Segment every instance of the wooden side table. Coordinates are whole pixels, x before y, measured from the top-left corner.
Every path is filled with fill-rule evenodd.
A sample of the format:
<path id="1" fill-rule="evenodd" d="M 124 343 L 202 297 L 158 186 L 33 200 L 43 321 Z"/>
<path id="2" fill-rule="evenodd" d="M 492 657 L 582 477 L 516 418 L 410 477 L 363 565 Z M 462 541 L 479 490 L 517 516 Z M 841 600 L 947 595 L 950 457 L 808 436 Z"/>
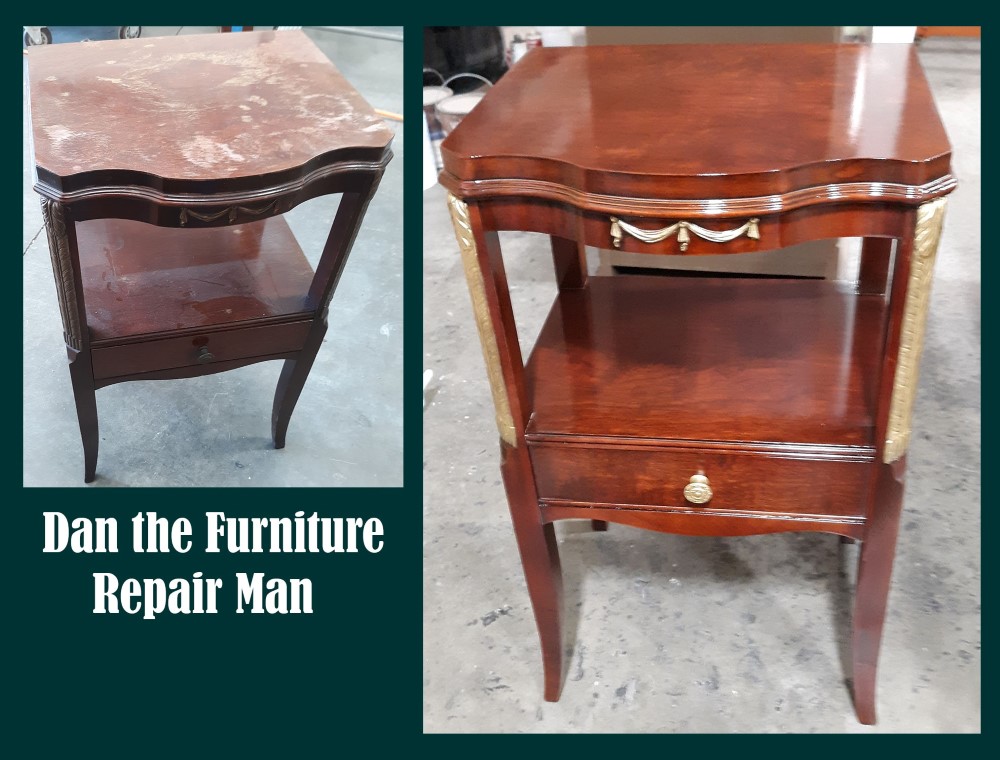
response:
<path id="1" fill-rule="evenodd" d="M 504 483 L 541 640 L 547 700 L 558 700 L 562 682 L 560 571 L 553 522 L 588 517 L 599 530 L 614 522 L 671 533 L 728 536 L 804 530 L 829 532 L 862 542 L 853 623 L 853 678 L 856 712 L 862 723 L 874 723 L 876 667 L 902 501 L 905 460 L 932 269 L 951 177 L 949 146 L 912 45 L 679 45 L 538 49 L 513 68 L 445 141 L 443 173 L 495 401 Z M 646 277 L 587 277 L 585 244 L 647 254 L 741 254 L 830 237 L 864 237 L 857 288 L 816 281 Z M 559 294 L 527 362 L 522 361 L 498 237 L 506 229 L 550 235 Z"/>
<path id="2" fill-rule="evenodd" d="M 368 204 L 391 157 L 391 131 L 313 43 L 300 31 L 227 34 L 80 43 L 32 48 L 28 51 L 32 132 L 37 191 L 41 196 L 84 450 L 86 482 L 94 480 L 98 450 L 97 388 L 130 380 L 194 377 L 276 358 L 284 361 L 274 401 L 271 431 L 276 448 L 283 448 L 289 420 L 326 331 L 328 307 Z M 314 196 L 343 194 L 315 273 L 281 214 Z"/>

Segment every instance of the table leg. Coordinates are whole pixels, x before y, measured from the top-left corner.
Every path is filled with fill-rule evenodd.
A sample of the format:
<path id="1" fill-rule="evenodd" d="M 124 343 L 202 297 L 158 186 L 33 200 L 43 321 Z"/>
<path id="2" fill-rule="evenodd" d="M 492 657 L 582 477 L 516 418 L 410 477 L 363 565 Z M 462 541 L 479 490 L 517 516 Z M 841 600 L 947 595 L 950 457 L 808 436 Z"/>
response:
<path id="1" fill-rule="evenodd" d="M 880 465 L 873 509 L 861 546 L 853 623 L 852 650 L 855 708 L 860 722 L 869 726 L 876 722 L 875 693 L 878 659 L 902 504 L 905 457 L 890 464 Z"/>
<path id="2" fill-rule="evenodd" d="M 322 319 L 313 327 L 306 344 L 296 359 L 285 359 L 277 386 L 272 411 L 272 438 L 276 449 L 284 448 L 286 435 L 291 416 L 320 347 L 327 328 L 326 320 Z"/>
<path id="3" fill-rule="evenodd" d="M 84 453 L 85 467 L 85 482 L 90 484 L 95 478 L 99 444 L 99 431 L 95 387 L 89 353 L 85 355 L 78 352 L 69 351 L 70 357 L 69 366 Z"/>
<path id="4" fill-rule="evenodd" d="M 524 446 L 514 447 L 502 442 L 502 474 L 530 598 L 534 613 L 542 650 L 544 679 L 544 700 L 552 702 L 558 701 L 561 693 L 563 670 L 562 613 L 562 576 L 554 525 L 542 522 L 529 456 Z"/>
<path id="5" fill-rule="evenodd" d="M 79 266 L 79 256 L 74 224 L 63 205 L 42 197 L 41 203 L 67 350 L 71 378 L 84 452 L 85 468 L 85 482 L 91 482 L 95 479 L 99 440 L 98 422 L 95 387 L 86 321 Z"/>
<path id="6" fill-rule="evenodd" d="M 862 243 L 857 290 L 860 295 L 882 295 L 886 293 L 893 240 L 889 238 L 864 238 Z"/>
<path id="7" fill-rule="evenodd" d="M 560 290 L 569 289 L 580 289 L 586 286 L 588 276 L 588 272 L 584 245 L 575 241 L 551 235 L 551 246 L 557 283 Z"/>
<path id="8" fill-rule="evenodd" d="M 276 449 L 284 448 L 287 430 L 293 412 L 327 330 L 327 315 L 330 302 L 333 297 L 368 205 L 377 188 L 382 172 L 370 178 L 360 192 L 345 192 L 342 197 L 310 288 L 309 299 L 317 308 L 316 318 L 305 345 L 296 358 L 285 360 L 276 389 L 272 410 L 272 438 Z"/>
<path id="9" fill-rule="evenodd" d="M 913 234 L 898 240 L 892 281 L 891 309 L 886 341 L 886 358 L 880 383 L 880 415 L 876 428 L 883 440 L 875 485 L 861 546 L 853 625 L 852 650 L 855 706 L 859 721 L 871 725 L 876 721 L 875 692 L 878 658 L 902 504 L 904 479 L 913 405 L 916 394 L 918 367 L 925 329 L 933 267 L 941 232 L 946 203 L 943 198 L 922 204 L 915 212 Z"/>
<path id="10" fill-rule="evenodd" d="M 528 414 L 523 362 L 497 233 L 486 229 L 478 208 L 449 195 L 448 202 L 462 259 L 493 398 L 497 426 L 501 441 L 501 471 L 541 645 L 544 671 L 544 699 L 556 702 L 560 697 L 563 675 L 562 609 L 562 578 L 554 525 L 543 520 L 524 432 Z M 580 280 L 587 270 L 579 271 L 580 251 L 576 244 L 553 238 L 553 249 L 557 275 L 561 283 Z"/>

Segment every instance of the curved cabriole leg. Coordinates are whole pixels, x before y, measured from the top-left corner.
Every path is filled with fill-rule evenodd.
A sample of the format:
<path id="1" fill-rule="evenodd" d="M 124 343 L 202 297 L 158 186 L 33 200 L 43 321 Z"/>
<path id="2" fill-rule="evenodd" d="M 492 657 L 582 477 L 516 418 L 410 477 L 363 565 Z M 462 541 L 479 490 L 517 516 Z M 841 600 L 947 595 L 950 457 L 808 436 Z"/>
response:
<path id="1" fill-rule="evenodd" d="M 284 362 L 277 386 L 272 411 L 272 436 L 276 450 L 284 448 L 287 429 L 294 409 L 315 359 L 321 339 L 316 341 L 317 346 L 301 350 L 298 359 L 288 359 Z"/>
<path id="2" fill-rule="evenodd" d="M 852 649 L 855 707 L 859 721 L 867 726 L 876 723 L 875 692 L 879 649 L 886 609 L 904 488 L 905 457 L 890 464 L 880 465 L 874 505 L 870 521 L 861 545 L 853 625 Z"/>
<path id="3" fill-rule="evenodd" d="M 342 196 L 309 292 L 309 302 L 320 305 L 305 345 L 296 358 L 285 360 L 277 385 L 272 412 L 272 436 L 276 450 L 284 448 L 287 429 L 294 409 L 315 359 L 327 329 L 327 310 L 334 294 L 367 207 L 381 177 L 381 171 L 376 176 L 371 177 L 363 192 L 345 192 Z"/>
<path id="4" fill-rule="evenodd" d="M 315 324 L 297 358 L 285 360 L 282 369 L 277 386 L 272 411 L 272 436 L 276 450 L 284 448 L 286 434 L 290 419 L 316 357 L 327 328 L 325 318 Z"/>
<path id="5" fill-rule="evenodd" d="M 70 359 L 69 366 L 84 453 L 85 467 L 85 482 L 90 483 L 95 479 L 99 442 L 99 437 L 96 395 L 90 362 L 79 352 L 69 350 Z"/>
<path id="6" fill-rule="evenodd" d="M 534 612 L 542 650 L 544 675 L 544 700 L 552 702 L 558 701 L 561 692 L 563 668 L 562 657 L 563 653 L 561 620 L 562 586 L 561 570 L 555 533 L 553 524 L 542 522 L 527 452 L 523 446 L 515 448 L 503 443 L 502 448 L 502 474 L 530 598 Z"/>

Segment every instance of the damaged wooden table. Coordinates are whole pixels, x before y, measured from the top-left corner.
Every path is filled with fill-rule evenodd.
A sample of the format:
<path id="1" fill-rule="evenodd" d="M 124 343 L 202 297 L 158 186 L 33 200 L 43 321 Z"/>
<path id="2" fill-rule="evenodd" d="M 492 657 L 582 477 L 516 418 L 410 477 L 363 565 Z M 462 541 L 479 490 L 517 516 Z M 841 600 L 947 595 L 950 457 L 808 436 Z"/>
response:
<path id="1" fill-rule="evenodd" d="M 198 35 L 34 47 L 28 50 L 31 121 L 37 191 L 42 203 L 83 444 L 86 482 L 94 480 L 98 450 L 97 388 L 130 380 L 183 378 L 219 372 L 266 360 L 284 360 L 273 405 L 272 432 L 275 448 L 283 448 L 289 420 L 327 328 L 327 310 L 369 202 L 390 159 L 392 134 L 373 110 L 301 31 Z M 325 246 L 314 271 L 282 215 L 311 197 L 342 194 Z"/>
<path id="2" fill-rule="evenodd" d="M 561 582 L 554 522 L 580 518 L 690 535 L 731 536 L 791 531 L 822 531 L 862 542 L 853 621 L 853 684 L 856 713 L 863 723 L 874 723 L 876 667 L 902 503 L 905 463 L 931 276 L 947 196 L 954 188 L 949 145 L 912 45 L 696 45 L 538 49 L 517 64 L 442 144 L 443 173 L 484 351 L 499 429 L 502 474 L 542 646 L 546 700 L 558 700 L 564 677 Z M 585 245 L 652 255 L 772 252 L 809 239 L 863 237 L 857 286 L 813 280 L 587 276 Z M 527 362 L 522 358 L 498 234 L 511 229 L 549 236 L 559 293 Z"/>

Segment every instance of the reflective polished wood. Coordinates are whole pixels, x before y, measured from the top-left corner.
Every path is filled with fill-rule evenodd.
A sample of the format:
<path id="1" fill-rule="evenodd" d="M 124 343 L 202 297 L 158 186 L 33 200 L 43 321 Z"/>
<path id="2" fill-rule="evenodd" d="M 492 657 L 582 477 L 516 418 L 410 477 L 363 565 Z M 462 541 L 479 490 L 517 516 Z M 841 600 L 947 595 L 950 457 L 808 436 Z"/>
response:
<path id="1" fill-rule="evenodd" d="M 600 207 L 610 195 L 628 198 L 636 214 L 643 199 L 704 200 L 698 207 L 705 216 L 716 217 L 738 201 L 744 213 L 776 211 L 795 203 L 880 198 L 919 203 L 948 191 L 955 185 L 949 169 L 950 148 L 913 47 L 899 44 L 853 45 L 784 44 L 780 45 L 649 45 L 630 47 L 542 48 L 520 62 L 442 144 L 443 184 L 462 198 L 529 195 L 571 201 L 583 208 Z"/>
<path id="2" fill-rule="evenodd" d="M 600 531 L 610 522 L 687 535 L 742 535 L 798 530 L 827 532 L 862 541 L 853 623 L 853 696 L 859 721 L 874 723 L 876 668 L 902 500 L 905 456 L 930 279 L 946 196 L 954 187 L 947 141 L 914 51 L 907 45 L 677 45 L 535 50 L 518 63 L 442 144 L 445 185 L 473 299 L 501 433 L 501 469 L 542 646 L 546 700 L 559 699 L 564 662 L 560 566 L 553 522 L 585 517 Z M 803 240 L 865 237 L 856 289 L 825 282 L 628 276 L 587 277 L 585 244 L 651 255 L 769 252 Z M 521 356 L 498 231 L 525 230 L 550 235 L 559 295 L 527 362 Z"/>

